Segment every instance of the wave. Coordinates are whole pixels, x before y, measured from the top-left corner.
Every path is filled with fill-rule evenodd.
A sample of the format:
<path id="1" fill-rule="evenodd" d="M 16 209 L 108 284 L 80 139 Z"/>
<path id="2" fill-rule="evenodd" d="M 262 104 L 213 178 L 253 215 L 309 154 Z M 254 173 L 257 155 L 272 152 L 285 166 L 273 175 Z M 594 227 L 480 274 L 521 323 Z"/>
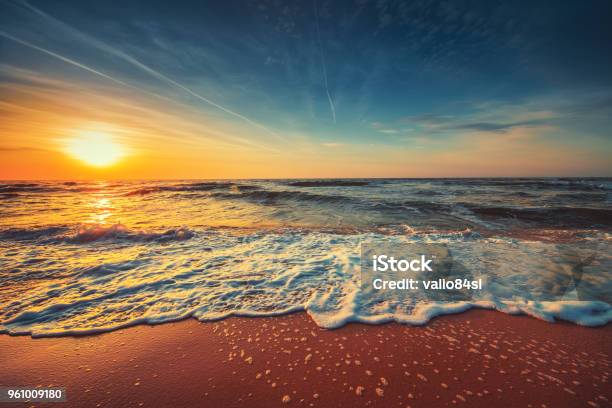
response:
<path id="1" fill-rule="evenodd" d="M 566 179 L 437 179 L 429 180 L 433 183 L 440 183 L 444 185 L 461 185 L 481 187 L 519 187 L 536 190 L 553 189 L 585 191 L 601 191 L 612 190 L 610 183 L 612 180 L 608 178 L 598 179 L 597 178 L 591 179 L 574 179 L 568 178 Z"/>
<path id="2" fill-rule="evenodd" d="M 62 189 L 57 187 L 39 184 L 37 183 L 14 183 L 10 184 L 0 184 L 0 194 L 13 193 L 43 193 L 61 191 Z"/>
<path id="3" fill-rule="evenodd" d="M 121 224 L 108 225 L 100 224 L 85 224 L 78 227 L 75 232 L 74 227 L 66 226 L 56 226 L 37 228 L 11 228 L 0 231 L 0 240 L 7 241 L 36 241 L 41 244 L 66 243 L 74 243 L 81 244 L 107 240 L 139 242 L 159 242 L 180 241 L 189 239 L 195 236 L 195 232 L 188 228 L 184 227 L 170 229 L 159 232 L 148 232 L 132 230 Z"/>
<path id="4" fill-rule="evenodd" d="M 217 199 L 229 199 L 250 201 L 265 205 L 274 205 L 284 202 L 298 202 L 320 204 L 352 204 L 365 211 L 387 212 L 389 216 L 393 213 L 402 212 L 420 212 L 425 214 L 429 214 L 433 212 L 450 214 L 453 206 L 448 204 L 438 203 L 431 201 L 409 200 L 398 200 L 400 201 L 378 199 L 374 200 L 363 197 L 356 197 L 347 195 L 331 194 L 321 194 L 304 191 L 288 190 L 268 190 L 253 188 L 238 193 L 230 192 L 213 192 L 208 196 Z M 432 196 L 437 195 L 436 193 L 425 193 L 424 196 Z"/>
<path id="5" fill-rule="evenodd" d="M 612 321 L 612 308 L 608 303 L 600 301 L 578 301 L 534 302 L 509 301 L 505 302 L 491 301 L 462 301 L 458 302 L 432 302 L 417 305 L 410 313 L 403 313 L 399 311 L 382 313 L 374 315 L 361 315 L 350 309 L 356 304 L 350 304 L 342 312 L 333 314 L 307 310 L 309 314 L 320 327 L 331 329 L 338 328 L 350 323 L 383 324 L 393 322 L 419 326 L 424 325 L 436 317 L 452 314 L 462 313 L 474 308 L 490 309 L 513 315 L 526 315 L 552 323 L 558 320 L 565 321 L 588 327 L 596 327 L 605 325 Z"/>
<path id="6" fill-rule="evenodd" d="M 534 193 L 531 193 L 523 191 L 513 191 L 500 193 L 500 192 L 491 191 L 492 194 L 500 195 L 500 194 L 506 197 L 528 198 L 535 198 L 539 197 L 539 195 Z"/>
<path id="7" fill-rule="evenodd" d="M 211 194 L 211 197 L 222 199 L 236 199 L 254 201 L 263 204 L 274 204 L 278 201 L 297 201 L 321 203 L 346 203 L 355 201 L 349 197 L 337 195 L 328 195 L 318 194 L 300 191 L 291 191 L 285 190 L 277 191 L 273 190 L 251 189 L 237 194 L 228 192 L 216 192 Z"/>
<path id="8" fill-rule="evenodd" d="M 91 335 L 105 333 L 139 325 L 154 325 L 180 321 L 191 318 L 204 322 L 215 321 L 233 317 L 259 318 L 280 316 L 298 312 L 306 312 L 320 328 L 336 329 L 351 323 L 359 323 L 373 325 L 387 324 L 392 322 L 414 326 L 424 326 L 437 317 L 462 313 L 472 309 L 488 309 L 512 315 L 526 315 L 550 323 L 563 321 L 587 327 L 602 327 L 612 322 L 612 308 L 608 303 L 599 301 L 517 302 L 507 302 L 503 303 L 492 301 L 460 302 L 434 302 L 418 305 L 412 313 L 390 312 L 382 312 L 376 315 L 362 315 L 350 308 L 357 306 L 350 300 L 343 310 L 332 312 L 320 311 L 314 303 L 301 306 L 290 306 L 284 309 L 266 311 L 242 309 L 234 311 L 218 312 L 208 316 L 200 312 L 199 307 L 188 310 L 169 310 L 159 315 L 140 316 L 118 322 L 109 322 L 103 325 L 77 326 L 58 326 L 39 324 L 54 314 L 61 314 L 63 310 L 90 306 L 86 303 L 73 305 L 67 304 L 35 312 L 26 312 L 6 321 L 0 323 L 0 334 L 21 335 L 29 335 L 33 338 L 44 338 Z"/>
<path id="9" fill-rule="evenodd" d="M 128 197 L 132 196 L 139 196 L 151 194 L 161 192 L 166 190 L 160 187 L 146 187 L 144 188 L 140 188 L 126 193 L 123 195 Z"/>
<path id="10" fill-rule="evenodd" d="M 608 198 L 608 193 L 602 192 L 567 192 L 554 195 L 554 199 L 562 202 L 567 201 L 593 202 L 593 203 L 606 201 Z"/>
<path id="11" fill-rule="evenodd" d="M 0 281 L 6 282 L 0 314 L 0 332 L 60 335 L 104 331 L 139 323 L 159 323 L 191 316 L 204 321 L 233 315 L 266 316 L 304 310 L 322 327 L 337 327 L 351 321 L 373 323 L 392 321 L 422 325 L 436 315 L 463 311 L 473 307 L 489 307 L 511 313 L 526 313 L 546 320 L 563 319 L 590 326 L 612 322 L 612 306 L 594 302 L 539 302 L 530 297 L 531 279 L 544 270 L 537 261 L 555 262 L 555 256 L 538 257 L 540 250 L 550 252 L 561 244 L 578 248 L 586 242 L 602 245 L 601 255 L 612 253 L 603 246 L 611 241 L 612 209 L 606 208 L 608 182 L 600 180 L 584 181 L 596 187 L 581 188 L 577 180 L 461 180 L 371 181 L 367 188 L 338 185 L 348 180 L 157 181 L 104 183 L 82 182 L 36 182 L 0 184 L 1 194 L 27 197 L 27 206 L 18 199 L 0 201 L 5 212 L 0 224 L 0 257 L 6 267 L 0 270 Z M 485 293 L 469 302 L 445 304 L 414 298 L 400 304 L 386 298 L 376 303 L 362 292 L 358 279 L 360 271 L 360 245 L 370 239 L 393 243 L 409 241 L 461 244 L 473 247 L 480 243 L 521 245 L 527 241 L 535 250 L 519 254 L 509 252 L 490 257 L 486 273 L 492 280 Z M 609 275 L 593 275 L 590 283 L 597 288 L 609 288 Z M 65 193 L 48 197 L 33 193 L 48 189 Z M 77 224 L 83 220 L 106 220 L 109 224 Z M 515 259 L 531 262 L 526 267 L 512 268 Z M 467 261 L 483 258 L 466 254 Z M 494 183 L 481 188 L 475 183 Z M 28 221 L 34 226 L 21 227 Z"/>
<path id="12" fill-rule="evenodd" d="M 202 321 L 216 320 L 232 316 L 272 316 L 304 310 L 321 328 L 336 328 L 352 322 L 379 324 L 393 321 L 406 324 L 422 325 L 439 315 L 462 312 L 472 308 L 489 308 L 512 314 L 527 314 L 546 321 L 564 320 L 587 326 L 600 326 L 612 322 L 612 305 L 596 298 L 577 301 L 575 297 L 556 301 L 539 301 L 535 294 L 536 283 L 544 281 L 554 283 L 563 278 L 552 270 L 539 269 L 542 253 L 550 255 L 557 253 L 554 244 L 535 243 L 520 247 L 513 241 L 504 245 L 475 236 L 470 238 L 469 244 L 456 248 L 455 255 L 472 271 L 478 271 L 481 252 L 472 250 L 479 244 L 485 244 L 491 267 L 486 269 L 484 289 L 469 299 L 458 301 L 440 301 L 428 298 L 420 291 L 407 293 L 401 297 L 384 293 L 374 293 L 360 283 L 360 243 L 382 238 L 386 244 L 405 244 L 409 238 L 398 236 L 376 236 L 369 234 L 341 236 L 323 233 L 304 234 L 291 232 L 263 234 L 259 232 L 233 235 L 211 232 L 162 251 L 153 247 L 136 251 L 114 247 L 108 251 L 96 249 L 94 258 L 90 248 L 78 246 L 70 258 L 47 266 L 68 280 L 69 284 L 58 284 L 52 280 L 39 282 L 29 268 L 21 268 L 21 279 L 31 284 L 27 293 L 6 290 L 9 307 L 0 310 L 0 332 L 31 335 L 37 337 L 85 334 L 108 331 L 136 324 L 169 322 L 192 317 Z M 605 291 L 598 282 L 609 277 L 609 270 L 602 276 L 596 273 L 583 276 L 583 281 Z M 521 259 L 528 267 L 516 269 L 509 260 Z M 412 236 L 410 242 L 430 242 L 428 238 Z M 130 234 L 116 226 L 114 231 L 101 234 Z M 466 238 L 456 234 L 451 240 L 463 244 Z M 434 242 L 449 242 L 449 237 L 439 236 Z M 555 256 L 546 256 L 546 261 L 555 262 Z M 81 263 L 80 255 L 91 260 Z"/>
<path id="13" fill-rule="evenodd" d="M 108 225 L 91 224 L 87 224 L 80 227 L 74 235 L 68 236 L 63 238 L 64 242 L 79 243 L 89 243 L 94 241 L 111 240 L 120 240 L 140 242 L 144 242 L 153 241 L 157 242 L 180 241 L 192 238 L 195 234 L 191 229 L 183 227 L 174 229 L 170 229 L 162 232 L 144 232 L 131 230 L 121 224 Z"/>
<path id="14" fill-rule="evenodd" d="M 179 184 L 174 186 L 170 186 L 170 188 L 179 191 L 206 191 L 218 189 L 226 189 L 238 184 L 231 182 L 197 182 L 193 183 Z"/>
<path id="15" fill-rule="evenodd" d="M 128 192 L 123 195 L 128 196 L 139 196 L 163 192 L 197 192 L 219 190 L 227 190 L 232 189 L 240 191 L 258 188 L 254 186 L 237 184 L 232 182 L 197 182 L 199 183 L 175 184 L 177 185 L 143 187 Z"/>
<path id="16" fill-rule="evenodd" d="M 369 202 L 371 209 L 386 212 L 402 212 L 406 211 L 413 212 L 417 212 L 425 214 L 438 213 L 442 213 L 451 214 L 452 206 L 448 204 L 440 203 L 429 201 L 409 200 L 401 201 L 378 200 Z"/>
<path id="17" fill-rule="evenodd" d="M 444 193 L 443 192 L 430 189 L 431 190 L 417 190 L 413 192 L 411 192 L 411 194 L 421 196 L 437 196 L 444 195 Z M 454 192 L 455 194 L 458 192 Z"/>
<path id="18" fill-rule="evenodd" d="M 49 239 L 55 236 L 66 233 L 70 229 L 65 226 L 47 226 L 49 227 L 31 228 L 11 228 L 0 231 L 0 240 L 11 241 L 29 241 L 43 239 Z"/>
<path id="19" fill-rule="evenodd" d="M 553 226 L 560 228 L 612 227 L 612 210 L 600 208 L 587 208 L 565 207 L 548 208 L 544 207 L 538 208 L 518 208 L 496 207 L 477 207 L 467 204 L 464 205 L 475 214 L 482 218 L 492 220 L 509 220 L 509 219 L 542 225 Z"/>
<path id="20" fill-rule="evenodd" d="M 317 180 L 315 181 L 297 181 L 288 183 L 287 185 L 297 187 L 347 187 L 366 186 L 370 185 L 370 181 L 362 181 L 340 180 Z"/>

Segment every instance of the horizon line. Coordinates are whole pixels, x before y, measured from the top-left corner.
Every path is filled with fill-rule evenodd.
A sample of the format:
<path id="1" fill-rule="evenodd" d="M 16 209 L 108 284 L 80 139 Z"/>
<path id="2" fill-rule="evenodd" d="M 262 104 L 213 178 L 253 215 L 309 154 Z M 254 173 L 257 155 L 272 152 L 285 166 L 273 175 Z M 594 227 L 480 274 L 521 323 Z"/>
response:
<path id="1" fill-rule="evenodd" d="M 48 181 L 65 182 L 71 181 L 94 182 L 121 181 L 192 181 L 208 180 L 212 181 L 223 180 L 251 180 L 255 181 L 276 180 L 419 180 L 472 179 L 605 179 L 612 178 L 612 175 L 606 176 L 572 176 L 556 175 L 554 176 L 443 176 L 421 177 L 260 177 L 248 178 L 244 177 L 224 178 L 109 178 L 105 179 L 85 178 L 71 178 L 66 179 L 62 178 L 52 179 L 0 179 L 0 182 Z"/>

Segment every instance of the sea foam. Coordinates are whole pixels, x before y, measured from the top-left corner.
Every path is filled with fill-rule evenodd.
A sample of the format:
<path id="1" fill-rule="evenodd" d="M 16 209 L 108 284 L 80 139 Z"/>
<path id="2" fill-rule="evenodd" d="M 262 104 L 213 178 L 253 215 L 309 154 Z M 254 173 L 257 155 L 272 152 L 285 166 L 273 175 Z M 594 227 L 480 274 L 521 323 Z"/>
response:
<path id="1" fill-rule="evenodd" d="M 512 314 L 527 314 L 546 321 L 564 320 L 587 326 L 605 325 L 612 320 L 612 307 L 604 301 L 579 301 L 574 293 L 568 293 L 564 299 L 553 301 L 534 301 L 528 289 L 539 277 L 534 268 L 541 261 L 535 255 L 554 249 L 554 244 L 535 242 L 524 253 L 528 260 L 524 269 L 510 269 L 502 262 L 486 269 L 485 274 L 496 285 L 487 285 L 468 302 L 438 302 L 429 300 L 418 293 L 400 299 L 382 297 L 363 289 L 360 284 L 360 247 L 363 242 L 383 240 L 388 243 L 406 244 L 412 242 L 467 243 L 466 249 L 484 243 L 502 248 L 498 243 L 475 235 L 453 234 L 431 234 L 427 237 L 385 236 L 371 233 L 343 235 L 319 232 L 292 231 L 237 233 L 215 230 L 201 230 L 187 240 L 159 241 L 138 240 L 127 243 L 121 239 L 99 239 L 85 244 L 76 241 L 39 247 L 35 274 L 25 258 L 4 263 L 9 277 L 3 277 L 3 285 L 9 289 L 1 304 L 0 331 L 12 334 L 29 334 L 35 337 L 85 334 L 106 331 L 141 323 L 155 324 L 192 317 L 204 321 L 220 319 L 230 316 L 271 316 L 305 310 L 319 326 L 332 329 L 353 322 L 377 324 L 393 321 L 406 324 L 421 325 L 440 315 L 462 312 L 474 307 L 493 309 Z M 466 265 L 473 261 L 469 253 L 459 255 Z M 586 278 L 610 282 L 610 275 Z M 124 229 L 116 227 L 111 234 L 125 234 Z M 49 261 L 60 258 L 63 262 Z"/>
<path id="2" fill-rule="evenodd" d="M 320 327 L 337 328 L 349 322 L 425 324 L 437 315 L 460 312 L 474 307 L 494 309 L 511 314 L 527 314 L 546 321 L 565 320 L 587 326 L 603 325 L 612 320 L 609 297 L 612 292 L 610 259 L 612 179 L 545 179 L 267 180 L 205 180 L 80 182 L 6 182 L 0 185 L 0 332 L 41 336 L 94 333 L 142 323 L 154 324 L 191 317 L 205 321 L 233 316 L 270 316 L 305 310 Z M 455 258 L 483 281 L 483 289 L 464 301 L 442 302 L 417 292 L 402 296 L 382 296 L 361 286 L 360 248 L 367 242 L 461 244 Z M 582 276 L 581 285 L 553 300 L 539 298 L 535 289 L 547 285 L 554 287 L 566 285 L 567 273 L 558 273 L 560 244 L 580 251 L 593 245 L 607 265 Z M 518 256 L 525 264 L 513 267 Z M 492 252 L 483 256 L 481 248 L 489 248 Z"/>

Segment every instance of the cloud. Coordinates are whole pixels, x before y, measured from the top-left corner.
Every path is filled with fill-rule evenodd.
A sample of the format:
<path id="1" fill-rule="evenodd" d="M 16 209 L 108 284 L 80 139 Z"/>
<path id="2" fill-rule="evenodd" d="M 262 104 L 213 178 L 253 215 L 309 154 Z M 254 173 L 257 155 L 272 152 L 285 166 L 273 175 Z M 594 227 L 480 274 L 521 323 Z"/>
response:
<path id="1" fill-rule="evenodd" d="M 68 58 L 44 48 L 33 44 L 23 40 L 3 31 L 0 31 L 0 36 L 1 36 L 16 42 L 22 45 L 41 52 L 67 63 L 77 67 L 114 82 L 121 85 L 130 87 L 132 86 L 125 82 L 110 76 L 97 70 L 85 65 L 78 62 L 72 59 Z"/>
<path id="2" fill-rule="evenodd" d="M 339 148 L 344 146 L 344 144 L 343 143 L 333 142 L 327 142 L 325 143 L 321 143 L 322 146 L 329 148 Z"/>
<path id="3" fill-rule="evenodd" d="M 235 149 L 254 149 L 260 151 L 276 151 L 272 147 L 243 136 L 231 126 L 209 114 L 205 115 L 193 106 L 143 97 L 124 87 L 112 88 L 84 83 L 74 79 L 63 80 L 0 63 L 0 75 L 12 79 L 6 82 L 0 80 L 0 93 L 12 96 L 10 100 L 0 99 L 0 137 L 6 145 L 22 144 L 23 135 L 51 146 L 58 136 L 89 126 L 94 122 L 113 124 L 124 134 L 127 143 L 160 145 L 165 149 L 169 147 L 186 146 L 191 149 L 205 141 L 208 149 L 218 148 Z"/>
<path id="4" fill-rule="evenodd" d="M 555 114 L 548 112 L 541 115 L 530 115 L 512 112 L 506 114 L 494 111 L 490 111 L 482 112 L 478 111 L 461 115 L 426 114 L 414 116 L 406 117 L 401 120 L 403 123 L 421 128 L 429 132 L 439 133 L 458 132 L 474 132 L 497 133 L 505 133 L 515 128 L 536 127 L 550 125 L 552 121 L 556 118 Z"/>
<path id="5" fill-rule="evenodd" d="M 373 122 L 370 126 L 378 131 L 378 132 L 386 134 L 396 134 L 400 133 L 400 130 L 387 126 L 384 124 L 380 122 Z"/>
<path id="6" fill-rule="evenodd" d="M 518 128 L 541 128 L 571 124 L 592 125 L 596 119 L 601 118 L 608 120 L 612 112 L 612 99 L 606 91 L 595 94 L 551 95 L 546 97 L 524 102 L 519 104 L 489 103 L 482 103 L 468 106 L 463 113 L 445 114 L 429 113 L 405 117 L 400 120 L 404 124 L 408 124 L 432 133 L 467 132 L 492 133 L 502 134 Z M 386 126 L 378 123 L 376 128 L 381 129 Z"/>
<path id="7" fill-rule="evenodd" d="M 545 125 L 547 121 L 542 121 L 533 120 L 531 121 L 522 121 L 505 123 L 487 122 L 479 122 L 467 123 L 445 126 L 442 127 L 443 130 L 465 130 L 479 132 L 484 132 L 505 133 L 514 128 L 521 127 L 531 127 Z"/>

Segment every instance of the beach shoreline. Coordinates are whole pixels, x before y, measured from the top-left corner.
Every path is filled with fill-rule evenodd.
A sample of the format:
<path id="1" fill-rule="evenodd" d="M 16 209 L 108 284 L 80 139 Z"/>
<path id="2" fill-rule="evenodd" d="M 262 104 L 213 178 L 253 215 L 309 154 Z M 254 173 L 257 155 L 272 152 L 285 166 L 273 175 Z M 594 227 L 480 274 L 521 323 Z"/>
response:
<path id="1" fill-rule="evenodd" d="M 513 316 L 494 311 L 475 309 L 464 313 L 439 317 L 424 326 L 408 326 L 392 323 L 381 325 L 350 324 L 335 330 L 320 329 L 305 312 L 265 318 L 234 317 L 214 322 L 199 322 L 193 319 L 153 326 L 141 325 L 96 335 L 34 339 L 28 336 L 0 335 L 0 385 L 21 387 L 52 386 L 66 388 L 68 401 L 60 406 L 125 407 L 210 406 L 239 407 L 302 406 L 306 407 L 369 406 L 425 407 L 430 406 L 530 406 L 534 407 L 575 406 L 610 407 L 612 394 L 609 384 L 612 324 L 592 329 L 564 322 L 549 323 L 526 316 Z M 55 404 L 27 403 L 22 406 L 59 406 Z"/>

